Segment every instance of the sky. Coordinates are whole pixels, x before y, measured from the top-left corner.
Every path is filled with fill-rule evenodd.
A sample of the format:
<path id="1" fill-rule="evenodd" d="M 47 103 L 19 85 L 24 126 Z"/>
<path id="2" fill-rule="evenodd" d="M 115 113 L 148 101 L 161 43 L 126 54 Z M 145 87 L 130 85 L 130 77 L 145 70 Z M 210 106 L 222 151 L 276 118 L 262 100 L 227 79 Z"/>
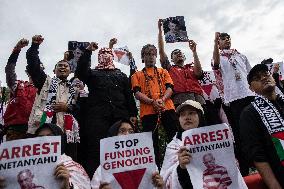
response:
<path id="1" fill-rule="evenodd" d="M 0 78 L 2 85 L 6 86 L 4 69 L 12 49 L 21 38 L 31 39 L 33 35 L 41 34 L 45 39 L 39 49 L 41 60 L 44 64 L 48 74 L 53 75 L 52 70 L 55 64 L 63 58 L 63 54 L 67 49 L 68 41 L 93 41 L 98 43 L 100 47 L 107 47 L 110 39 L 114 37 L 118 39 L 117 48 L 127 45 L 135 59 L 139 70 L 145 66 L 141 63 L 140 51 L 145 44 L 153 44 L 157 46 L 158 19 L 176 16 L 184 16 L 189 38 L 197 42 L 197 50 L 203 70 L 211 70 L 210 64 L 213 50 L 215 31 L 230 33 L 232 40 L 232 47 L 247 56 L 252 66 L 271 56 L 276 63 L 284 60 L 284 1 L 278 0 L 200 0 L 177 0 L 173 1 L 165 0 L 62 0 L 0 0 Z M 187 43 L 165 44 L 166 52 L 169 57 L 172 50 L 178 48 L 182 49 L 187 58 L 186 62 L 193 62 L 193 57 Z M 16 68 L 18 79 L 27 80 L 28 78 L 24 71 L 26 64 L 25 53 L 28 47 L 24 47 L 19 57 Z M 118 63 L 117 67 L 121 69 L 124 73 L 129 74 L 129 67 Z M 92 55 L 92 68 L 97 64 L 97 51 Z M 156 65 L 160 67 L 159 60 Z"/>

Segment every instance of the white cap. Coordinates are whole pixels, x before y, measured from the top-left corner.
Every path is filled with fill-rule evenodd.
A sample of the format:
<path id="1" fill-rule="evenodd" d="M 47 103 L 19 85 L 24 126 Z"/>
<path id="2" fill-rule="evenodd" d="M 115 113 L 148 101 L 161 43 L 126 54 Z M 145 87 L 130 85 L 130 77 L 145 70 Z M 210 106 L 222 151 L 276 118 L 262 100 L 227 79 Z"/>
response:
<path id="1" fill-rule="evenodd" d="M 203 115 L 204 113 L 204 111 L 200 103 L 196 101 L 191 100 L 187 100 L 181 104 L 176 108 L 176 111 L 179 115 L 181 109 L 186 106 L 190 106 L 202 111 Z"/>

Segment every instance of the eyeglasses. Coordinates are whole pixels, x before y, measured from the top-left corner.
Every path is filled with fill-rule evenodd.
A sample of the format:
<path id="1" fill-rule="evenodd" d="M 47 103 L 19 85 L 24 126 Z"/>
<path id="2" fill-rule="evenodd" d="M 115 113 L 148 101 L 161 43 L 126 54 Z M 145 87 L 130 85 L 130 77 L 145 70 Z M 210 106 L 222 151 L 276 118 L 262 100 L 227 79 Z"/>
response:
<path id="1" fill-rule="evenodd" d="M 262 71 L 264 72 L 260 72 L 256 74 L 256 75 L 252 77 L 252 81 L 258 81 L 262 79 L 263 77 L 267 78 L 267 77 L 271 76 L 271 72 L 269 71 Z"/>

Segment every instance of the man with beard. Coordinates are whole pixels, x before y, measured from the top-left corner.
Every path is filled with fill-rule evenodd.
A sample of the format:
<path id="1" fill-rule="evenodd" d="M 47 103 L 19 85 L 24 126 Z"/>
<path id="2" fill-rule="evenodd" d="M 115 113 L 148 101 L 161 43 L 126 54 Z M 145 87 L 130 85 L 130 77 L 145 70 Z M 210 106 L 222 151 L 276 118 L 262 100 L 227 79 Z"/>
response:
<path id="1" fill-rule="evenodd" d="M 246 80 L 247 75 L 251 68 L 248 60 L 246 56 L 240 53 L 235 49 L 231 49 L 231 39 L 229 34 L 216 32 L 215 35 L 215 39 L 213 55 L 212 68 L 214 70 L 216 79 L 217 86 L 220 94 L 223 98 L 225 104 L 229 104 L 228 112 L 227 110 L 226 113 L 233 131 L 235 142 L 235 153 L 240 165 L 240 170 L 243 176 L 248 175 L 249 168 L 241 152 L 240 146 L 239 121 L 240 115 L 244 107 L 248 105 L 253 99 L 254 94 L 249 88 L 249 86 Z"/>
<path id="2" fill-rule="evenodd" d="M 98 65 L 92 70 L 90 63 L 92 52 L 98 49 L 98 45 L 99 44 L 92 42 L 83 53 L 79 60 L 75 74 L 80 80 L 88 86 L 89 94 L 87 102 L 88 106 L 87 111 L 86 124 L 81 132 L 84 137 L 83 143 L 80 145 L 85 146 L 85 150 L 83 165 L 90 177 L 92 177 L 100 162 L 100 139 L 105 138 L 111 125 L 122 118 L 130 119 L 132 122 L 136 122 L 138 113 L 132 92 L 131 91 L 128 77 L 118 69 L 116 69 L 113 63 L 113 56 L 112 49 L 108 48 L 100 48 L 98 55 Z"/>
<path id="3" fill-rule="evenodd" d="M 269 188 L 277 189 L 284 188 L 284 152 L 283 148 L 284 132 L 284 96 L 276 94 L 275 87 L 276 85 L 271 73 L 269 71 L 267 66 L 263 64 L 258 64 L 252 68 L 247 77 L 248 82 L 251 90 L 255 92 L 257 95 L 252 103 L 245 108 L 242 113 L 240 119 L 240 132 L 242 148 L 249 162 L 255 166 L 264 181 Z"/>

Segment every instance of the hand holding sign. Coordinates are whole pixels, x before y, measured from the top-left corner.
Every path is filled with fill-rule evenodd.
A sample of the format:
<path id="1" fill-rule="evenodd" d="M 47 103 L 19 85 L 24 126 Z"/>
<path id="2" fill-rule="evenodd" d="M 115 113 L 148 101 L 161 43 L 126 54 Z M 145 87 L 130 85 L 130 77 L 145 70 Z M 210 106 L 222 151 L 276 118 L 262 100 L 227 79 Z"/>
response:
<path id="1" fill-rule="evenodd" d="M 89 43 L 91 44 L 85 49 L 91 50 L 89 51 L 94 51 L 98 49 L 98 43 L 94 42 Z"/>
<path id="2" fill-rule="evenodd" d="M 55 172 L 55 174 L 54 172 L 56 178 L 61 180 L 62 181 L 62 185 L 61 188 L 64 189 L 69 189 L 69 182 L 70 174 L 68 170 L 64 165 L 63 163 L 58 165 L 57 166 Z"/>
<path id="3" fill-rule="evenodd" d="M 102 183 L 100 184 L 99 189 L 112 189 L 109 183 L 104 182 L 100 182 Z"/>
<path id="4" fill-rule="evenodd" d="M 196 52 L 196 48 L 197 44 L 192 40 L 190 40 L 188 41 L 189 45 L 189 46 L 193 53 Z"/>
<path id="5" fill-rule="evenodd" d="M 65 52 L 64 55 L 64 59 L 65 61 L 69 61 L 74 58 L 74 53 L 71 51 L 69 50 Z"/>
<path id="6" fill-rule="evenodd" d="M 0 189 L 4 189 L 6 186 L 5 182 L 5 178 L 0 176 Z"/>
<path id="7" fill-rule="evenodd" d="M 178 152 L 178 156 L 179 164 L 182 169 L 186 169 L 186 165 L 190 163 L 190 160 L 191 156 L 186 147 L 184 146 L 182 146 Z"/>
<path id="8" fill-rule="evenodd" d="M 158 22 L 158 27 L 159 31 L 162 31 L 163 21 L 163 19 L 159 19 Z"/>
<path id="9" fill-rule="evenodd" d="M 154 186 L 159 189 L 162 189 L 164 185 L 164 183 L 163 179 L 157 171 L 153 173 L 152 177 L 152 181 Z"/>

